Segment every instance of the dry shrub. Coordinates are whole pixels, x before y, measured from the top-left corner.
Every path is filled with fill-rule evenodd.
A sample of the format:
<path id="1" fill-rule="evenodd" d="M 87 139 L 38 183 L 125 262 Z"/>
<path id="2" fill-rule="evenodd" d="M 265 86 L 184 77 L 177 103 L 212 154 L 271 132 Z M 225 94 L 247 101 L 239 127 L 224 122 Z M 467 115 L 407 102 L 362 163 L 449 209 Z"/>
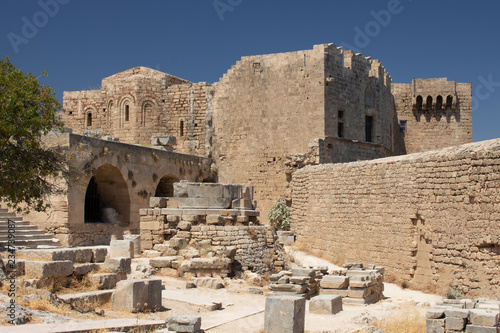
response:
<path id="1" fill-rule="evenodd" d="M 395 311 L 384 319 L 375 321 L 374 325 L 385 333 L 426 333 L 426 314 L 427 308 L 422 307 L 418 307 L 414 305 L 408 305 Z"/>

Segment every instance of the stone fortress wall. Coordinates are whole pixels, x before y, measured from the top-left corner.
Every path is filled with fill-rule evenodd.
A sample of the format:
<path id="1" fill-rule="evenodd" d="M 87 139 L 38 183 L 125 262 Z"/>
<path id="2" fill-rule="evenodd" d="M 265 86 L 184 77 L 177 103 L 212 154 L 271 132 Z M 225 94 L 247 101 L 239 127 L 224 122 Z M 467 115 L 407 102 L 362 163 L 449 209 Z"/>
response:
<path id="1" fill-rule="evenodd" d="M 97 130 L 103 134 L 118 137 L 122 142 L 149 146 L 152 135 L 169 135 L 177 137 L 177 145 L 172 149 L 176 152 L 212 158 L 219 176 L 214 180 L 225 183 L 239 183 L 253 186 L 262 216 L 265 216 L 280 196 L 289 199 L 290 174 L 285 171 L 289 155 L 309 154 L 311 140 L 348 140 L 328 144 L 326 158 L 312 163 L 339 163 L 427 150 L 471 142 L 470 84 L 449 82 L 444 79 L 415 80 L 412 84 L 391 84 L 391 78 L 379 61 L 330 44 L 320 44 L 309 50 L 243 57 L 215 84 L 194 83 L 144 67 L 136 67 L 103 79 L 100 91 L 64 92 L 64 122 L 78 133 L 82 133 L 84 129 Z M 380 146 L 374 154 L 367 153 L 365 142 Z M 425 99 L 422 107 L 413 108 L 418 95 Z M 400 121 L 406 121 L 406 133 L 400 130 Z M 448 94 L 454 97 L 450 107 L 446 103 Z M 434 99 L 428 108 L 426 99 L 429 94 Z M 438 95 L 444 99 L 441 105 L 437 101 Z"/>
<path id="2" fill-rule="evenodd" d="M 500 291 L 499 269 L 500 257 L 500 232 L 498 228 L 500 221 L 500 139 L 496 139 L 433 151 L 344 164 L 328 164 L 304 167 L 293 174 L 292 227 L 296 233 L 298 242 L 309 249 L 338 263 L 363 260 L 373 262 L 386 267 L 387 273 L 415 288 L 444 291 L 451 285 L 459 286 L 470 295 L 490 296 Z"/>
<path id="3" fill-rule="evenodd" d="M 404 148 L 403 152 L 408 154 L 453 146 L 472 141 L 472 114 L 471 105 L 472 87 L 471 83 L 458 83 L 454 81 L 449 81 L 445 78 L 438 78 L 434 79 L 414 79 L 411 84 L 393 84 L 392 89 L 399 122 L 406 122 L 406 131 L 400 133 L 399 140 L 403 140 Z"/>

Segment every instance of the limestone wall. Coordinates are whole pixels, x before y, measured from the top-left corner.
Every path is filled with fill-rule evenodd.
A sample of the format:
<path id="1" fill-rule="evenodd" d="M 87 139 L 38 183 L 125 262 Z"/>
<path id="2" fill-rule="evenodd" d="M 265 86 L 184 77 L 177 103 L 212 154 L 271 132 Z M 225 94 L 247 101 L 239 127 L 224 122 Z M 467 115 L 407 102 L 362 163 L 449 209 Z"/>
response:
<path id="1" fill-rule="evenodd" d="M 210 156 L 212 125 L 212 86 L 204 82 L 195 84 L 167 74 L 143 67 L 137 67 L 103 79 L 101 90 L 64 92 L 63 101 L 63 119 L 65 126 L 73 128 L 75 134 L 82 134 L 84 130 L 90 130 L 98 132 L 102 135 L 118 137 L 121 142 L 149 146 L 151 135 L 174 135 L 177 139 L 177 146 L 173 147 L 176 152 L 205 156 Z"/>
<path id="2" fill-rule="evenodd" d="M 500 254 L 500 139 L 423 153 L 343 164 L 328 164 L 306 167 L 293 173 L 292 230 L 296 231 L 298 242 L 309 249 L 339 263 L 353 261 L 368 261 L 387 267 L 387 274 L 416 288 L 444 291 L 451 285 L 458 285 L 471 295 L 489 295 L 500 292 L 499 266 Z"/>
<path id="3" fill-rule="evenodd" d="M 458 83 L 454 81 L 449 81 L 445 78 L 438 78 L 434 79 L 414 79 L 411 84 L 392 84 L 392 90 L 397 111 L 398 122 L 407 121 L 406 132 L 402 133 L 396 123 L 395 133 L 403 143 L 399 145 L 398 153 L 412 153 L 425 151 L 463 144 L 472 142 L 472 117 L 471 104 L 472 88 L 471 83 Z M 451 98 L 448 105 L 447 102 L 448 96 Z M 406 147 L 402 152 L 401 147 Z M 417 99 L 421 98 L 421 104 Z"/>

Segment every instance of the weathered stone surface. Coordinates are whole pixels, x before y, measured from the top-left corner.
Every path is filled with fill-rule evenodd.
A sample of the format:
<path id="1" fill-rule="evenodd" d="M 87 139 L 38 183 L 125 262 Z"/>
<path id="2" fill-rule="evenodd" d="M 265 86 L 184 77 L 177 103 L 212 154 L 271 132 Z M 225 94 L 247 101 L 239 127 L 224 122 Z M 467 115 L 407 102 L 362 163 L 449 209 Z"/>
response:
<path id="1" fill-rule="evenodd" d="M 469 315 L 469 322 L 474 325 L 487 326 L 495 326 L 499 324 L 499 311 L 492 311 L 480 309 L 471 309 Z"/>
<path id="2" fill-rule="evenodd" d="M 174 237 L 169 240 L 170 247 L 174 249 L 179 250 L 184 248 L 187 246 L 187 242 L 185 238 L 178 237 Z"/>
<path id="3" fill-rule="evenodd" d="M 268 333 L 276 333 L 280 332 L 295 333 L 303 333 L 305 326 L 305 309 L 306 301 L 303 297 L 285 296 L 273 296 L 266 298 L 265 309 L 264 330 Z"/>
<path id="4" fill-rule="evenodd" d="M 426 333 L 445 333 L 445 319 L 426 319 Z"/>
<path id="5" fill-rule="evenodd" d="M 444 308 L 439 308 L 435 307 L 429 309 L 426 314 L 426 318 L 431 319 L 436 319 L 443 318 L 444 316 Z"/>
<path id="6" fill-rule="evenodd" d="M 102 273 L 98 274 L 92 274 L 88 275 L 88 279 L 92 282 L 93 285 L 98 286 L 96 287 L 101 290 L 108 289 L 112 289 L 116 287 L 117 282 L 121 280 L 119 274 L 113 273 Z"/>
<path id="7" fill-rule="evenodd" d="M 477 326 L 479 325 L 477 325 L 470 324 L 466 326 L 466 332 L 469 333 L 499 333 L 500 330 L 499 327 Z"/>
<path id="8" fill-rule="evenodd" d="M 167 203 L 168 201 L 166 197 L 150 197 L 150 207 L 153 208 L 165 208 L 167 207 Z"/>
<path id="9" fill-rule="evenodd" d="M 295 268 L 293 269 L 292 270 L 292 276 L 301 277 L 309 277 L 314 276 L 315 273 L 313 269 L 305 268 Z"/>
<path id="10" fill-rule="evenodd" d="M 348 297 L 348 294 L 349 290 L 347 289 L 320 289 L 319 293 L 321 294 L 319 295 L 338 295 L 342 297 Z"/>
<path id="11" fill-rule="evenodd" d="M 112 273 L 123 273 L 130 274 L 131 272 L 131 258 L 107 258 L 104 263 L 103 268 L 107 270 Z"/>
<path id="12" fill-rule="evenodd" d="M 32 278 L 39 279 L 51 277 L 63 277 L 71 275 L 73 272 L 73 262 L 68 260 L 62 261 L 25 261 L 25 273 L 28 278 Z"/>
<path id="13" fill-rule="evenodd" d="M 82 264 L 74 264 L 73 271 L 73 275 L 78 276 L 84 275 L 88 274 L 93 271 L 97 271 L 99 269 L 99 265 L 94 263 L 86 263 Z"/>
<path id="14" fill-rule="evenodd" d="M 133 258 L 134 256 L 134 245 L 132 241 L 128 240 L 111 240 L 110 243 L 109 257 L 112 258 Z"/>
<path id="15" fill-rule="evenodd" d="M 191 228 L 192 223 L 187 221 L 182 221 L 178 223 L 177 228 L 180 230 L 185 231 L 189 231 Z"/>
<path id="16" fill-rule="evenodd" d="M 320 287 L 326 289 L 344 289 L 348 287 L 349 285 L 349 280 L 350 278 L 346 276 L 327 275 L 322 278 L 320 282 Z"/>
<path id="17" fill-rule="evenodd" d="M 466 319 L 465 318 L 447 317 L 445 319 L 445 326 L 447 330 L 449 330 L 462 331 L 464 328 L 466 323 Z"/>
<path id="18" fill-rule="evenodd" d="M 33 260 L 52 261 L 60 261 L 67 260 L 75 262 L 76 256 L 75 249 L 63 248 L 59 249 L 33 249 L 17 250 L 16 255 L 20 257 Z"/>
<path id="19" fill-rule="evenodd" d="M 470 311 L 466 309 L 458 309 L 452 308 L 448 308 L 444 311 L 446 319 L 447 318 L 449 317 L 462 318 L 467 318 L 469 317 L 469 313 Z"/>
<path id="20" fill-rule="evenodd" d="M 342 311 L 342 297 L 338 295 L 320 295 L 312 298 L 309 303 L 309 310 L 311 313 L 324 314 L 335 314 Z"/>
<path id="21" fill-rule="evenodd" d="M 149 262 L 150 265 L 155 268 L 171 268 L 172 266 L 172 262 L 178 259 L 177 258 L 176 256 L 168 256 L 166 257 L 159 257 L 150 259 Z"/>
<path id="22" fill-rule="evenodd" d="M 348 297 L 357 298 L 365 298 L 371 295 L 372 294 L 371 287 L 363 288 L 357 288 L 349 287 L 348 292 Z"/>
<path id="23" fill-rule="evenodd" d="M 176 316 L 167 316 L 165 320 L 168 329 L 172 331 L 183 333 L 194 333 L 198 332 L 201 328 L 201 317 L 197 316 L 185 315 L 180 315 Z"/>
<path id="24" fill-rule="evenodd" d="M 112 299 L 112 309 L 115 311 L 119 311 L 138 312 L 146 310 L 155 310 L 161 308 L 161 292 L 162 288 L 160 279 L 138 279 L 136 280 L 124 280 L 117 283 L 116 290 L 113 294 Z"/>
<path id="25" fill-rule="evenodd" d="M 211 277 L 201 277 L 199 278 L 194 278 L 193 281 L 196 287 L 201 288 L 219 289 L 224 288 L 224 284 L 222 280 L 223 279 Z"/>

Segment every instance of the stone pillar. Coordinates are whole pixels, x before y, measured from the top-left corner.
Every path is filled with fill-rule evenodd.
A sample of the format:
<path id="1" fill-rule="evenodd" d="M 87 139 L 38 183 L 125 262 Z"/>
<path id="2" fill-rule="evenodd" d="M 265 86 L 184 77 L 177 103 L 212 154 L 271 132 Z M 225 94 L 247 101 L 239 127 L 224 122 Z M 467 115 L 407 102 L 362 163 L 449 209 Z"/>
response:
<path id="1" fill-rule="evenodd" d="M 304 297 L 288 296 L 273 296 L 266 298 L 265 309 L 265 316 L 264 331 L 267 333 L 303 333 L 305 326 L 305 307 L 306 301 Z"/>

